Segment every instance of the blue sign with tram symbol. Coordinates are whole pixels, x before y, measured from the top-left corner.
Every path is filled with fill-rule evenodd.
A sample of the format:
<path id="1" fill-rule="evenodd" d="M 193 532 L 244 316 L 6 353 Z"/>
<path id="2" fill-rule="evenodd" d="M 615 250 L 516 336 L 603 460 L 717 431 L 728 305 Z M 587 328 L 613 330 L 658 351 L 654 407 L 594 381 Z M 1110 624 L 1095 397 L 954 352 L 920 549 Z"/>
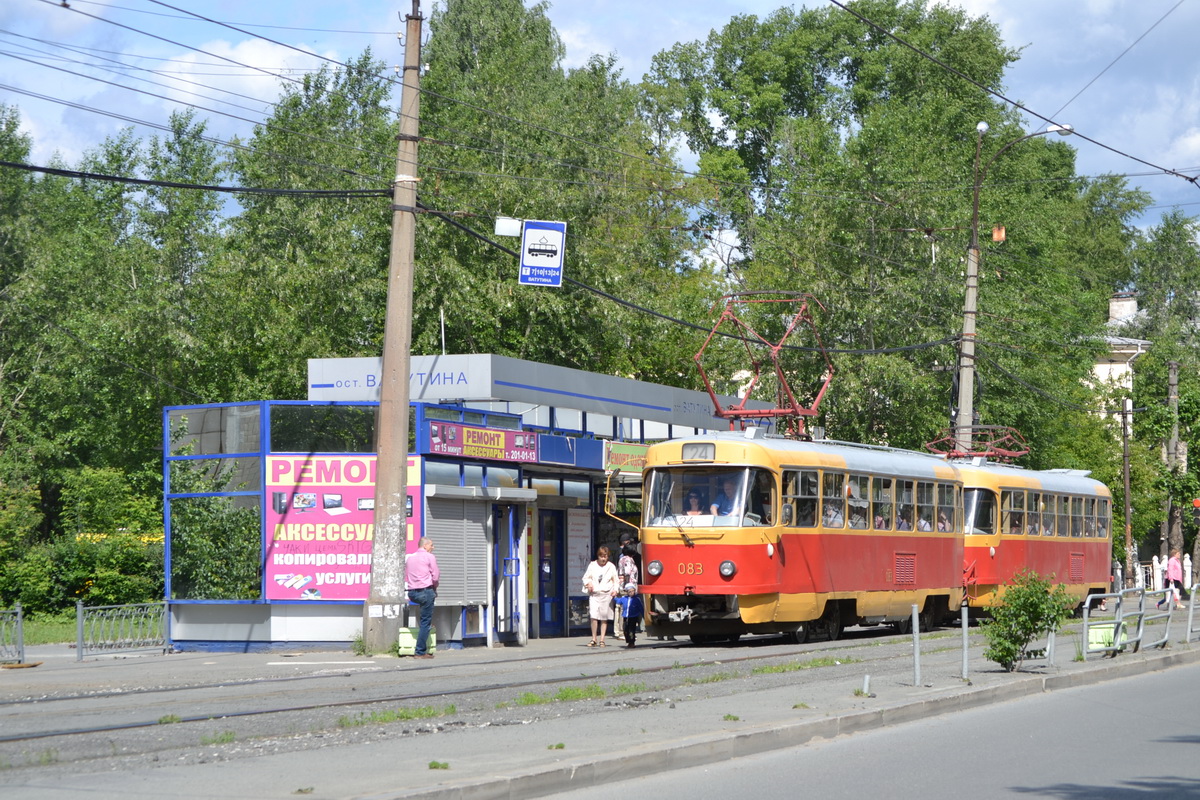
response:
<path id="1" fill-rule="evenodd" d="M 561 286 L 562 280 L 566 222 L 527 220 L 523 224 L 521 241 L 519 279 L 520 284 L 557 287 Z"/>

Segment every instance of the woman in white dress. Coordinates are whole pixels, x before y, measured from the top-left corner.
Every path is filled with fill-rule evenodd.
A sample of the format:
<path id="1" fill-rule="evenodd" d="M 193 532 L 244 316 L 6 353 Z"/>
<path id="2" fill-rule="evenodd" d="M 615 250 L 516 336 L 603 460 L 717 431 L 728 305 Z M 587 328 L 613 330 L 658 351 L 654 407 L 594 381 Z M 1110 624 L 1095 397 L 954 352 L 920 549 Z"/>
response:
<path id="1" fill-rule="evenodd" d="M 616 567 L 609 561 L 610 552 L 607 547 L 601 547 L 597 552 L 597 559 L 590 563 L 583 577 L 583 591 L 589 595 L 589 613 L 592 637 L 588 647 L 604 647 L 608 621 L 613 619 L 613 600 L 618 592 L 618 575 Z"/>

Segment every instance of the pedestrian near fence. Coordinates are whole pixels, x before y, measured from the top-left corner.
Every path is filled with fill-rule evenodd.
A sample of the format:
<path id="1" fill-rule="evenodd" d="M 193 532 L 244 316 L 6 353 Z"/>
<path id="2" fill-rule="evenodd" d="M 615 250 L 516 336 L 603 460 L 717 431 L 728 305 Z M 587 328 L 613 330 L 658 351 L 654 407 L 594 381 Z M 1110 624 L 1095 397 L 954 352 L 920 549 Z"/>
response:
<path id="1" fill-rule="evenodd" d="M 1183 574 L 1180 549 L 1173 549 L 1167 562 L 1165 586 L 1168 594 L 1157 604 L 1160 608 L 1165 604 L 1174 603 L 1176 609 L 1182 609 Z"/>

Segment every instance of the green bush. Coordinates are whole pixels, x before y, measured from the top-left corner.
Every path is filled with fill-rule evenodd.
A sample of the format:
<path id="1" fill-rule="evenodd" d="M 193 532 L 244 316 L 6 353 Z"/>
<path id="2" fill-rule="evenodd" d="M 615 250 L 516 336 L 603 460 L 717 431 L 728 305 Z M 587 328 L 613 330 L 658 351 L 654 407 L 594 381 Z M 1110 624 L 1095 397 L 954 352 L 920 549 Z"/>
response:
<path id="1" fill-rule="evenodd" d="M 1061 584 L 1052 586 L 1049 580 L 1041 578 L 1036 572 L 1025 570 L 1018 575 L 1003 596 L 1003 604 L 991 610 L 991 619 L 982 623 L 982 630 L 989 644 L 984 654 L 987 659 L 997 663 L 1009 672 L 1019 669 L 1027 654 L 1030 643 L 1036 639 L 1058 629 L 1071 613 L 1073 601 Z"/>
<path id="2" fill-rule="evenodd" d="M 50 543 L 35 545 L 3 564 L 0 573 L 0 602 L 6 606 L 18 601 L 32 615 L 70 610 L 78 599 L 91 606 L 147 602 L 163 599 L 163 555 L 161 542 L 127 533 L 73 536 L 61 535 Z"/>

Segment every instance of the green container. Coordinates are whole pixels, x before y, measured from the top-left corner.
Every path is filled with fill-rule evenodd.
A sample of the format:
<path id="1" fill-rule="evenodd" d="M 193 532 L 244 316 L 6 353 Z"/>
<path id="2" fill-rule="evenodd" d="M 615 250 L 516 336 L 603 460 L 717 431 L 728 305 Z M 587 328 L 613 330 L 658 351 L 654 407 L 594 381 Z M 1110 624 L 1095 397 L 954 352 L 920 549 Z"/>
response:
<path id="1" fill-rule="evenodd" d="M 1105 648 L 1114 646 L 1114 626 L 1089 627 L 1089 649 Z"/>
<path id="2" fill-rule="evenodd" d="M 403 627 L 399 629 L 398 646 L 397 653 L 402 656 L 415 654 L 416 643 L 419 630 L 417 627 Z M 430 654 L 436 652 L 436 628 L 431 628 L 428 636 L 427 649 Z"/>

